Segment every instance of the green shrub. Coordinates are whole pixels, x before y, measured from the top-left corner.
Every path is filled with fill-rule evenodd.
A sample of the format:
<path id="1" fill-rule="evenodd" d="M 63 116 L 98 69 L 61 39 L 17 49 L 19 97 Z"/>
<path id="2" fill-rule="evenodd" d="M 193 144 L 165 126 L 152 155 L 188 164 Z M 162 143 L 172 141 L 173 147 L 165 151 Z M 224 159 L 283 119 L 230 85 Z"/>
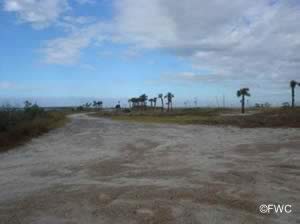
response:
<path id="1" fill-rule="evenodd" d="M 0 151 L 19 144 L 20 143 L 35 136 L 37 136 L 63 124 L 66 120 L 66 115 L 62 112 L 47 112 L 36 104 L 31 104 L 30 102 L 26 101 L 23 109 L 14 108 L 8 105 L 0 107 Z"/>

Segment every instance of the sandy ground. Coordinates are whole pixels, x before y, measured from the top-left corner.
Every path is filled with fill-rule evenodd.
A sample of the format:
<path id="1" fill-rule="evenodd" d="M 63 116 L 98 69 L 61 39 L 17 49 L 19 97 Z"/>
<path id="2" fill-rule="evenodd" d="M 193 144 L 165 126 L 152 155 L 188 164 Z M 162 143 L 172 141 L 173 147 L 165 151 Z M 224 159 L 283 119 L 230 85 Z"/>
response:
<path id="1" fill-rule="evenodd" d="M 241 129 L 228 127 L 163 125 L 155 124 L 144 124 L 121 122 L 79 115 L 72 115 L 72 122 L 63 128 L 55 130 L 17 149 L 0 155 L 0 223 L 68 224 L 111 223 L 123 224 L 148 223 L 205 223 L 300 223 L 300 146 L 300 129 Z M 269 204 L 271 203 L 292 204 L 292 214 L 260 214 L 258 208 L 260 204 Z"/>

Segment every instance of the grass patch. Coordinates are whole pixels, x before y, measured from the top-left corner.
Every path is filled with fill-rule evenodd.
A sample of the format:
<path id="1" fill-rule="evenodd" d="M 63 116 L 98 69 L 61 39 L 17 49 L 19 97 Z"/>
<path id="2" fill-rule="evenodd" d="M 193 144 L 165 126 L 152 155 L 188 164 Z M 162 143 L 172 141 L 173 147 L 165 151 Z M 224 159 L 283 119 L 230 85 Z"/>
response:
<path id="1" fill-rule="evenodd" d="M 223 119 L 223 123 L 229 125 L 231 124 L 236 126 L 250 128 L 262 127 L 281 128 L 279 127 L 286 128 L 300 128 L 300 108 L 290 109 L 276 108 L 274 109 L 270 109 L 258 110 L 257 113 L 247 116 L 230 116 Z"/>
<path id="2" fill-rule="evenodd" d="M 35 107 L 31 107 L 23 110 L 18 110 L 11 108 L 2 108 L 0 112 L 0 152 L 6 151 L 12 148 L 22 144 L 27 141 L 31 139 L 47 132 L 55 128 L 62 127 L 68 120 L 65 112 L 60 112 L 50 111 L 46 112 L 40 108 L 35 105 Z"/>
<path id="3" fill-rule="evenodd" d="M 192 115 L 186 115 L 166 116 L 146 116 L 148 115 L 132 116 L 121 115 L 117 116 L 112 116 L 112 119 L 116 120 L 131 121 L 139 122 L 152 123 L 170 123 L 183 124 L 181 125 L 188 124 L 198 124 L 215 123 L 218 121 L 218 117 L 212 117 Z"/>
<path id="4" fill-rule="evenodd" d="M 244 115 L 240 114 L 239 110 L 235 109 L 222 109 L 200 108 L 198 109 L 177 109 L 171 112 L 148 111 L 106 112 L 100 112 L 91 116 L 107 117 L 116 120 L 150 123 L 172 123 L 185 125 L 194 124 L 212 125 L 231 126 L 235 126 L 243 128 L 272 127 L 289 127 L 300 128 L 300 108 L 290 109 L 283 109 L 279 108 L 275 109 L 253 109 Z"/>
<path id="5" fill-rule="evenodd" d="M 221 118 L 220 113 L 231 113 L 237 111 L 230 109 L 222 109 L 204 108 L 202 109 L 176 109 L 171 112 L 150 111 L 146 111 L 116 112 L 99 112 L 91 115 L 93 116 L 106 117 L 115 120 L 130 121 L 134 122 L 155 123 L 172 123 L 185 125 L 190 124 L 218 124 Z"/>

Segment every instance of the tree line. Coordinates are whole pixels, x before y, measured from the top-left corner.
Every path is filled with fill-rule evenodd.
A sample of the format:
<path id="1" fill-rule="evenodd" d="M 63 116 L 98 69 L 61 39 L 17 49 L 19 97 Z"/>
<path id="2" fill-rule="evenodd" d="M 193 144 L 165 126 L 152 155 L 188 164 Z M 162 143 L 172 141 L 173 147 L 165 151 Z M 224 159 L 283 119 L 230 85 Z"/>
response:
<path id="1" fill-rule="evenodd" d="M 168 112 L 173 110 L 173 98 L 175 97 L 173 93 L 169 92 L 165 95 L 161 93 L 156 96 L 152 98 L 150 98 L 145 94 L 143 94 L 138 97 L 133 97 L 128 100 L 129 108 L 134 109 L 141 110 L 145 110 L 148 108 L 150 108 L 154 110 L 159 109 L 162 111 L 166 110 L 165 109 L 165 104 Z M 237 97 L 241 98 L 240 103 L 241 101 L 241 112 L 245 114 L 245 103 L 246 97 L 250 97 L 251 96 L 249 88 L 241 88 L 236 92 Z M 292 80 L 291 82 L 290 80 L 291 96 L 291 106 L 288 102 L 283 103 L 284 108 L 285 107 L 290 107 L 294 108 L 295 106 L 295 87 L 300 86 L 300 82 L 298 82 L 294 80 Z M 86 103 L 81 106 L 77 107 L 82 110 L 92 108 L 96 108 L 94 109 L 101 110 L 103 107 L 103 102 L 101 101 L 94 101 L 91 103 Z M 120 109 L 121 107 L 120 102 L 116 105 L 115 109 Z M 148 107 L 148 103 L 149 101 L 150 105 Z M 260 108 L 260 104 L 255 104 L 259 105 Z"/>
<path id="2" fill-rule="evenodd" d="M 128 100 L 129 106 L 130 108 L 135 109 L 146 110 L 147 108 L 147 102 L 151 103 L 150 104 L 150 108 L 155 109 L 153 110 L 159 109 L 164 112 L 165 104 L 167 105 L 167 111 L 172 111 L 173 109 L 173 98 L 175 97 L 173 93 L 169 92 L 165 95 L 164 95 L 161 93 L 156 96 L 157 97 L 150 98 L 145 94 L 140 95 L 139 97 L 135 97 L 131 98 Z M 160 101 L 160 105 L 158 108 L 158 101 Z"/>

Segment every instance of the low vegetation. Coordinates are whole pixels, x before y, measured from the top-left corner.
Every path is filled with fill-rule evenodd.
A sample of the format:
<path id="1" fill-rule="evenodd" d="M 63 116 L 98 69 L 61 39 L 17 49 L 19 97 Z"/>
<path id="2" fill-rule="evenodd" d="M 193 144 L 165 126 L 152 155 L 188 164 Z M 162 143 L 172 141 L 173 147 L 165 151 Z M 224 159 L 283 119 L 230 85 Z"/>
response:
<path id="1" fill-rule="evenodd" d="M 170 113 L 155 111 L 131 111 L 127 109 L 122 111 L 100 112 L 94 114 L 91 116 L 97 116 L 111 118 L 115 120 L 133 121 L 137 122 L 156 123 L 164 123 L 187 124 L 194 124 L 235 126 L 243 128 L 272 127 L 300 127 L 300 108 L 290 109 L 283 108 L 251 109 L 246 115 L 242 115 L 238 109 L 227 109 L 205 108 L 197 108 L 193 109 L 175 109 Z"/>
<path id="2" fill-rule="evenodd" d="M 2 106 L 0 109 L 0 152 L 7 150 L 15 146 L 19 145 L 27 140 L 45 133 L 54 128 L 62 126 L 67 120 L 65 112 L 51 111 L 46 111 L 42 108 L 35 104 L 31 104 L 30 102 L 25 102 L 24 108 L 14 108 L 10 106 Z"/>
<path id="3" fill-rule="evenodd" d="M 300 86 L 299 82 L 292 80 L 290 84 L 292 94 L 292 102 L 291 107 L 288 102 L 284 102 L 281 108 L 271 108 L 270 103 L 260 104 L 256 103 L 255 108 L 251 108 L 246 115 L 245 112 L 245 98 L 250 96 L 250 88 L 242 88 L 237 91 L 237 97 L 241 98 L 241 113 L 236 109 L 197 108 L 173 109 L 173 99 L 175 96 L 170 91 L 166 95 L 160 94 L 156 97 L 148 99 L 148 95 L 144 94 L 139 97 L 135 97 L 128 100 L 129 105 L 129 109 L 123 109 L 122 111 L 119 105 L 118 110 L 100 111 L 91 116 L 109 117 L 113 119 L 119 120 L 154 123 L 165 123 L 188 124 L 221 125 L 228 125 L 248 128 L 265 127 L 291 127 L 300 128 L 300 108 L 295 108 L 295 90 L 296 86 Z M 161 103 L 160 107 L 157 107 L 157 100 L 160 99 Z M 166 99 L 167 110 L 164 109 L 164 99 Z M 146 105 L 148 100 L 150 102 L 150 106 Z"/>

